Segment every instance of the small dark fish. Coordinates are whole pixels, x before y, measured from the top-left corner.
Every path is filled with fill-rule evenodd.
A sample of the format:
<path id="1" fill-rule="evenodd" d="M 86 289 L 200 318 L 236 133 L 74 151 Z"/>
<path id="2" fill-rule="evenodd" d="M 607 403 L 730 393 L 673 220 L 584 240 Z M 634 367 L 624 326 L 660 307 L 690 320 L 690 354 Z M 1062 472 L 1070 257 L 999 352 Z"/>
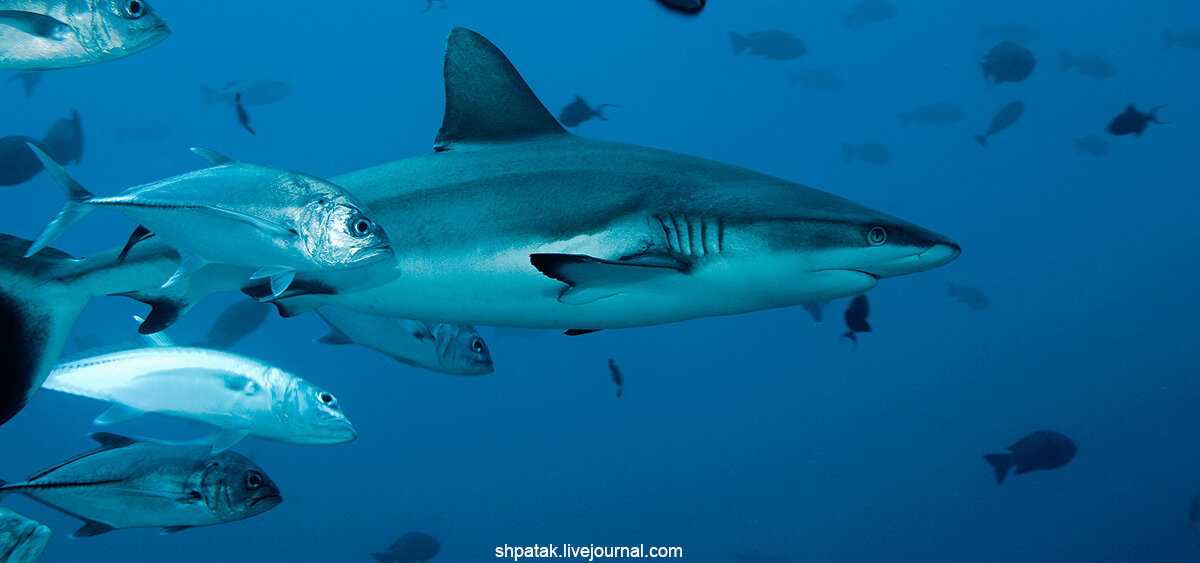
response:
<path id="1" fill-rule="evenodd" d="M 435 0 L 426 0 L 427 4 L 426 8 L 420 12 L 422 13 L 429 12 L 432 8 L 435 2 Z M 443 9 L 447 7 L 444 0 L 436 0 L 437 6 Z"/>
<path id="2" fill-rule="evenodd" d="M 896 11 L 896 7 L 891 3 L 884 0 L 864 0 L 854 6 L 847 12 L 841 14 L 846 26 L 861 27 L 866 23 L 883 21 L 888 19 L 895 15 Z"/>
<path id="3" fill-rule="evenodd" d="M 860 294 L 853 299 L 844 314 L 845 323 L 848 329 L 842 336 L 851 340 L 854 346 L 852 349 L 856 349 L 857 343 L 856 333 L 865 332 L 871 332 L 871 328 L 867 321 L 869 310 L 869 305 L 868 300 L 865 294 Z"/>
<path id="4" fill-rule="evenodd" d="M 1200 492 L 1196 492 L 1191 498 L 1189 506 L 1189 518 L 1188 527 L 1194 531 L 1197 531 L 1197 522 L 1200 521 Z"/>
<path id="5" fill-rule="evenodd" d="M 843 143 L 842 147 L 844 155 L 844 161 L 847 163 L 857 160 L 878 164 L 883 164 L 891 161 L 892 156 L 889 150 L 884 145 L 874 142 L 867 142 L 856 145 L 847 143 Z"/>
<path id="6" fill-rule="evenodd" d="M 1006 82 L 1020 82 L 1026 79 L 1032 72 L 1036 65 L 1036 60 L 1030 50 L 1010 41 L 1004 41 L 992 48 L 980 64 L 986 80 L 999 84 Z"/>
<path id="7" fill-rule="evenodd" d="M 71 118 L 59 118 L 50 127 L 41 141 L 25 136 L 12 136 L 0 138 L 0 185 L 9 186 L 21 184 L 34 177 L 44 168 L 42 164 L 29 148 L 27 142 L 36 145 L 62 163 L 78 163 L 82 156 L 82 131 L 78 113 L 73 109 Z"/>
<path id="8" fill-rule="evenodd" d="M 409 532 L 398 539 L 384 552 L 370 553 L 380 563 L 424 563 L 435 557 L 440 551 L 440 542 L 432 536 L 419 532 Z"/>
<path id="9" fill-rule="evenodd" d="M 1117 72 L 1114 64 L 1105 58 L 1097 55 L 1085 55 L 1074 57 L 1064 51 L 1061 54 L 1061 71 L 1066 72 L 1073 69 L 1083 74 L 1091 76 L 1099 79 L 1105 79 L 1113 77 Z"/>
<path id="10" fill-rule="evenodd" d="M 842 89 L 844 84 L 841 78 L 836 74 L 828 70 L 820 69 L 811 69 L 802 71 L 788 70 L 789 86 L 798 85 L 820 91 L 836 91 Z"/>
<path id="11" fill-rule="evenodd" d="M 744 35 L 730 31 L 729 36 L 732 44 L 733 54 L 737 55 L 748 49 L 750 54 L 762 56 L 769 59 L 784 60 L 797 58 L 805 54 L 806 48 L 804 42 L 791 33 L 783 30 L 771 29 L 752 32 Z"/>
<path id="12" fill-rule="evenodd" d="M 983 147 L 988 148 L 988 138 L 992 135 L 1007 128 L 1017 121 L 1022 115 L 1025 109 L 1025 105 L 1023 101 L 1015 101 L 1005 106 L 998 111 L 992 119 L 988 130 L 985 134 L 975 136 L 975 138 Z"/>
<path id="13" fill-rule="evenodd" d="M 1049 470 L 1061 467 L 1073 459 L 1077 451 L 1077 447 L 1066 435 L 1053 431 L 1043 430 L 1032 433 L 1007 448 L 1012 454 L 987 454 L 982 457 L 993 467 L 998 484 L 1002 483 L 1012 467 L 1016 467 L 1015 475 L 1037 470 Z"/>
<path id="14" fill-rule="evenodd" d="M 958 301 L 973 309 L 980 310 L 984 310 L 989 308 L 990 304 L 987 296 L 977 289 L 970 286 L 955 284 L 948 281 L 948 296 L 953 297 L 957 297 Z"/>
<path id="15" fill-rule="evenodd" d="M 235 96 L 235 104 L 238 121 L 247 131 L 253 135 L 257 133 L 249 126 L 249 117 L 241 102 L 241 94 L 237 93 Z"/>
<path id="16" fill-rule="evenodd" d="M 943 102 L 936 102 L 919 107 L 907 112 L 902 112 L 897 114 L 903 126 L 907 127 L 911 123 L 919 123 L 945 125 L 960 122 L 965 116 L 964 111 L 957 106 Z"/>
<path id="17" fill-rule="evenodd" d="M 225 309 L 213 324 L 204 338 L 196 343 L 188 344 L 189 347 L 195 347 L 227 350 L 231 348 L 238 342 L 261 326 L 265 320 L 272 306 L 252 300 L 243 299 L 236 302 Z"/>
<path id="18" fill-rule="evenodd" d="M 598 119 L 607 121 L 607 118 L 602 113 L 605 107 L 620 107 L 613 104 L 602 104 L 593 109 L 589 105 L 584 99 L 577 95 L 574 101 L 564 107 L 560 112 L 559 119 L 562 124 L 567 127 L 576 127 L 594 117 Z"/>
<path id="19" fill-rule="evenodd" d="M 698 14 L 702 11 L 706 4 L 707 0 L 658 0 L 659 4 L 675 12 L 690 15 Z"/>
<path id="20" fill-rule="evenodd" d="M 616 395 L 618 398 L 622 396 L 623 386 L 623 378 L 622 373 L 619 368 L 612 359 L 609 359 L 609 366 L 613 382 L 616 384 L 617 388 Z"/>
<path id="21" fill-rule="evenodd" d="M 1038 39 L 1037 32 L 1024 24 L 1012 22 L 989 25 L 978 25 L 979 40 L 984 41 L 1009 41 L 1022 44 L 1032 42 Z"/>
<path id="22" fill-rule="evenodd" d="M 815 322 L 820 323 L 823 321 L 823 311 L 828 305 L 830 301 L 818 301 L 818 302 L 803 304 L 802 307 L 808 312 Z"/>
<path id="23" fill-rule="evenodd" d="M 1164 49 L 1168 49 L 1176 45 L 1181 47 L 1193 49 L 1200 49 L 1200 28 L 1196 28 L 1182 33 L 1176 34 L 1168 30 L 1164 31 L 1165 35 Z"/>
<path id="24" fill-rule="evenodd" d="M 1149 123 L 1162 124 L 1167 124 L 1170 122 L 1161 122 L 1156 117 L 1156 112 L 1164 106 L 1157 106 L 1148 112 L 1142 112 L 1136 109 L 1134 104 L 1129 104 L 1126 110 L 1111 121 L 1107 128 L 1108 132 L 1114 135 L 1122 135 L 1133 134 L 1137 136 L 1141 135 Z"/>
<path id="25" fill-rule="evenodd" d="M 7 81 L 10 82 L 20 80 L 22 84 L 24 92 L 27 98 L 32 96 L 35 87 L 44 75 L 43 71 L 25 71 L 17 73 Z"/>
<path id="26" fill-rule="evenodd" d="M 1083 137 L 1072 139 L 1076 149 L 1077 154 L 1090 154 L 1096 156 L 1102 156 L 1107 154 L 1109 146 L 1105 140 L 1096 134 L 1090 134 Z"/>

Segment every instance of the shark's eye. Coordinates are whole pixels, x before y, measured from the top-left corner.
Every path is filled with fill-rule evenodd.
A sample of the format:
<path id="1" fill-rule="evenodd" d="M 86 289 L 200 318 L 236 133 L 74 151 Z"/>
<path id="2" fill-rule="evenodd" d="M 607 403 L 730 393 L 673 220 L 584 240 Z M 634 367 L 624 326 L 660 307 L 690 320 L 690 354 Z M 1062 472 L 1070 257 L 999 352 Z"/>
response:
<path id="1" fill-rule="evenodd" d="M 472 351 L 478 354 L 482 354 L 484 352 L 485 348 L 483 341 L 479 338 L 473 338 L 471 342 L 471 347 Z"/>
<path id="2" fill-rule="evenodd" d="M 887 242 L 887 232 L 882 226 L 874 226 L 869 229 L 866 236 L 867 243 L 871 246 L 880 246 Z"/>
<path id="3" fill-rule="evenodd" d="M 256 471 L 248 471 L 245 476 L 245 485 L 248 490 L 255 490 L 261 488 L 265 480 L 263 476 Z"/>
<path id="4" fill-rule="evenodd" d="M 123 4 L 122 7 L 124 16 L 130 19 L 137 19 L 143 16 L 145 12 L 145 8 L 142 2 L 138 0 L 129 0 Z"/>

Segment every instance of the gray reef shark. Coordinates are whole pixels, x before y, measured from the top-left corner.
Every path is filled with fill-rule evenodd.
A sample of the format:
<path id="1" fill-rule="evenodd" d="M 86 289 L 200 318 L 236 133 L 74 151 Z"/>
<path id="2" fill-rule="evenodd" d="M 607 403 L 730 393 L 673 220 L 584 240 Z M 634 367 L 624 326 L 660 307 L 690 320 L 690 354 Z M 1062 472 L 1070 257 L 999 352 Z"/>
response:
<path id="1" fill-rule="evenodd" d="M 276 305 L 286 317 L 331 304 L 375 315 L 453 324 L 568 329 L 607 329 L 650 325 L 796 305 L 860 294 L 884 278 L 934 269 L 958 257 L 960 247 L 943 235 L 833 195 L 792 182 L 721 163 L 661 150 L 579 137 L 564 131 L 498 48 L 476 33 L 459 27 L 450 33 L 445 58 L 446 112 L 433 152 L 349 173 L 330 179 L 365 202 L 395 245 L 396 268 L 390 277 L 364 287 L 340 287 L 333 274 L 298 275 L 286 291 L 274 296 L 265 280 L 247 281 L 247 270 L 214 263 L 193 274 L 186 294 L 163 293 L 162 284 L 178 267 L 172 249 L 151 239 L 133 246 L 124 262 L 115 261 L 116 249 L 78 261 L 50 247 L 22 262 L 23 241 L 0 236 L 0 351 L 7 359 L 0 371 L 0 422 L 8 419 L 28 400 L 54 362 L 78 313 L 91 295 L 122 294 L 150 303 L 154 308 L 141 332 L 163 329 L 210 291 L 236 289 Z"/>

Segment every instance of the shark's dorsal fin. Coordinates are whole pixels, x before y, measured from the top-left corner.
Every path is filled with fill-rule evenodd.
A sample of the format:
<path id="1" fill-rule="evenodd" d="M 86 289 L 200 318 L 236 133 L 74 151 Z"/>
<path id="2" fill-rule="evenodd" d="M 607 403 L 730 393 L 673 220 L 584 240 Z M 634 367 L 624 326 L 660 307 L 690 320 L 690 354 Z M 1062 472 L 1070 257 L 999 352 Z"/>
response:
<path id="1" fill-rule="evenodd" d="M 444 151 L 463 143 L 498 141 L 550 134 L 566 134 L 566 132 L 540 102 L 508 59 L 490 42 L 475 32 L 462 28 L 454 28 L 448 38 L 444 64 L 446 107 L 443 123 L 435 141 L 435 150 Z"/>

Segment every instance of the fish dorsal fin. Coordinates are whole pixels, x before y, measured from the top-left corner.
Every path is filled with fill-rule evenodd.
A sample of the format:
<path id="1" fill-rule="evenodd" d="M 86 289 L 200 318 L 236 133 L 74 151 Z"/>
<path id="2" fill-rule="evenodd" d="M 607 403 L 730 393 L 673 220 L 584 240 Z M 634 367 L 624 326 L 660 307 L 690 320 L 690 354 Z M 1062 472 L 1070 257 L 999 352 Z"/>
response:
<path id="1" fill-rule="evenodd" d="M 194 153 L 207 161 L 211 166 L 217 166 L 227 164 L 237 163 L 237 161 L 227 156 L 215 151 L 208 149 L 196 147 L 189 149 Z"/>
<path id="2" fill-rule="evenodd" d="M 464 28 L 454 28 L 448 38 L 444 64 L 446 107 L 443 123 L 435 141 L 435 150 L 443 151 L 464 143 L 499 141 L 551 134 L 567 134 L 541 103 L 503 53 L 482 36 Z"/>

